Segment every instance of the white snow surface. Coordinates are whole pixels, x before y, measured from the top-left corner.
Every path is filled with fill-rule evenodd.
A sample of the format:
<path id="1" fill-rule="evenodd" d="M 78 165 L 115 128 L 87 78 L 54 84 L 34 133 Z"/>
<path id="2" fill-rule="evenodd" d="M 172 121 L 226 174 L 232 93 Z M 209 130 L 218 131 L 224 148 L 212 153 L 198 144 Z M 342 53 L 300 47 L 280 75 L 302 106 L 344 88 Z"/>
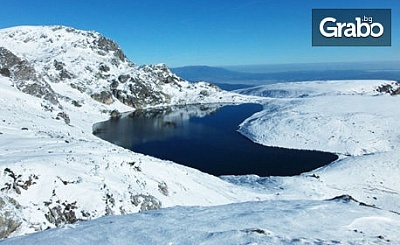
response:
<path id="1" fill-rule="evenodd" d="M 28 236 L 5 240 L 3 244 L 392 244 L 399 243 L 398 229 L 400 225 L 400 221 L 397 214 L 391 214 L 375 208 L 360 206 L 355 202 L 327 201 L 315 201 L 293 200 L 289 201 L 275 200 L 246 203 L 240 203 L 211 207 L 177 207 L 131 215 L 107 217 L 95 220 L 46 231 Z"/>
<path id="2" fill-rule="evenodd" d="M 44 214 L 48 213 L 50 208 L 67 203 L 76 203 L 77 208 L 75 212 L 78 218 L 86 219 L 82 213 L 89 213 L 92 219 L 106 214 L 106 209 L 110 210 L 109 214 L 122 214 L 140 211 L 141 205 L 131 204 L 132 195 L 151 195 L 161 202 L 163 207 L 178 205 L 217 205 L 241 201 L 265 199 L 268 195 L 255 194 L 223 181 L 216 177 L 180 165 L 131 152 L 93 136 L 88 124 L 107 117 L 98 113 L 100 105 L 87 103 L 81 108 L 64 106 L 73 119 L 71 125 L 67 125 L 61 120 L 56 120 L 56 116 L 41 107 L 41 99 L 17 91 L 7 79 L 0 78 L 1 107 L 0 112 L 0 159 L 1 173 L 0 186 L 15 182 L 4 169 L 8 168 L 18 176 L 21 183 L 33 179 L 33 184 L 26 189 L 18 187 L 20 194 L 13 188 L 2 191 L 0 195 L 15 199 L 23 208 L 16 213 L 22 221 L 22 225 L 14 235 L 45 229 L 55 226 L 47 221 Z M 166 191 L 160 190 L 161 186 L 166 186 Z"/>
<path id="3" fill-rule="evenodd" d="M 397 108 L 400 97 L 375 92 L 377 87 L 393 81 L 330 81 L 287 83 L 262 86 L 240 91 L 240 93 L 264 97 L 251 97 L 210 89 L 211 96 L 200 96 L 199 92 L 209 87 L 206 83 L 194 85 L 181 81 L 181 88 L 170 85 L 156 87 L 171 95 L 171 104 L 222 102 L 263 102 L 264 110 L 254 115 L 241 124 L 240 131 L 257 143 L 273 146 L 334 152 L 340 155 L 339 160 L 315 171 L 292 177 L 227 176 L 218 178 L 184 166 L 129 151 L 102 140 L 92 135 L 92 124 L 108 118 L 110 110 L 127 111 L 131 108 L 117 101 L 107 105 L 94 101 L 88 92 L 81 92 L 65 82 L 50 79 L 53 70 L 49 68 L 49 76 L 43 76 L 44 66 L 52 64 L 54 55 L 70 70 L 82 75 L 81 79 L 73 78 L 67 82 L 86 86 L 87 90 L 100 91 L 109 84 L 101 78 L 94 84 L 90 73 L 85 75 L 79 64 L 94 65 L 88 61 L 108 63 L 111 57 L 102 54 L 97 57 L 87 50 L 75 31 L 51 27 L 22 27 L 1 30 L 0 44 L 19 56 L 35 64 L 35 68 L 58 95 L 62 110 L 72 119 L 69 125 L 57 117 L 58 109 L 50 110 L 43 106 L 43 99 L 22 93 L 15 88 L 11 79 L 0 76 L 0 214 L 22 224 L 10 235 L 15 237 L 0 241 L 5 244 L 219 244 L 362 244 L 400 244 L 400 238 L 400 150 L 400 138 L 396 129 L 400 128 L 400 115 Z M 36 232 L 56 226 L 47 217 L 72 211 L 81 222 L 41 232 Z M 127 60 L 116 66 L 110 66 L 113 73 L 136 72 L 137 67 Z M 50 39 L 59 46 L 43 45 L 32 32 L 43 33 L 39 37 Z M 165 209 L 132 214 L 159 205 Z M 353 199 L 328 200 L 341 195 L 351 195 Z M 81 102 L 81 107 L 71 105 L 70 100 Z M 72 51 L 82 46 L 82 52 Z M 77 54 L 82 54 L 82 58 L 76 61 Z M 84 34 L 85 38 L 96 34 Z M 141 76 L 149 75 L 141 70 Z"/>
<path id="4" fill-rule="evenodd" d="M 287 194 L 296 195 L 300 192 L 306 192 L 314 197 L 327 198 L 333 195 L 348 194 L 363 202 L 397 212 L 400 210 L 400 185 L 397 179 L 400 174 L 400 136 L 396 129 L 400 127 L 400 115 L 396 106 L 400 103 L 400 97 L 378 93 L 375 89 L 384 84 L 399 85 L 392 81 L 383 81 L 369 80 L 367 81 L 328 81 L 287 83 L 261 86 L 252 90 L 265 95 L 272 94 L 267 91 L 284 91 L 285 96 L 278 96 L 278 98 L 266 97 L 264 104 L 264 110 L 243 121 L 240 131 L 254 141 L 264 145 L 299 149 L 314 150 L 338 153 L 340 157 L 337 161 L 307 174 L 317 176 L 316 181 L 321 183 L 315 186 L 308 181 L 304 182 L 302 176 L 290 178 L 270 178 L 269 182 L 273 180 L 274 184 L 283 188 Z M 263 182 L 259 179 L 241 177 L 230 181 L 249 184 Z M 239 92 L 247 93 L 249 91 L 243 90 Z M 308 96 L 297 96 L 300 94 Z"/>
<path id="5" fill-rule="evenodd" d="M 58 170 L 51 166 L 55 174 L 72 182 L 80 175 L 84 185 L 72 184 L 64 185 L 53 176 L 40 176 L 39 180 L 50 178 L 47 197 L 51 200 L 51 189 L 57 188 L 55 200 L 67 187 L 78 186 L 67 195 L 75 195 L 79 203 L 86 200 L 96 207 L 104 207 L 104 202 L 95 194 L 88 197 L 87 193 L 96 193 L 104 196 L 107 188 L 121 194 L 121 199 L 125 194 L 118 188 L 126 189 L 127 179 L 140 178 L 155 189 L 160 180 L 166 182 L 176 196 L 165 197 L 158 191 L 150 192 L 169 206 L 180 205 L 179 200 L 185 205 L 193 205 L 197 207 L 175 207 L 135 214 L 106 217 L 62 227 L 30 235 L 3 240 L 3 244 L 24 244 L 29 243 L 52 244 L 191 244 L 195 243 L 214 244 L 226 243 L 233 244 L 400 244 L 400 187 L 398 181 L 400 170 L 400 160 L 397 141 L 390 141 L 392 145 L 387 149 L 364 154 L 342 155 L 339 160 L 327 166 L 308 173 L 293 177 L 226 176 L 222 179 L 237 185 L 233 186 L 212 177 L 179 165 L 139 155 L 101 141 L 79 130 L 80 139 L 69 156 L 70 144 L 63 142 L 64 138 L 48 138 L 44 140 L 46 147 L 39 155 L 47 162 L 51 162 L 51 154 L 58 154 L 51 165 L 60 164 L 63 168 Z M 265 98 L 265 109 L 242 124 L 242 128 L 250 132 L 255 124 L 258 132 L 251 135 L 262 135 L 262 126 L 269 127 L 265 120 L 270 106 L 279 105 L 280 115 L 287 115 L 293 109 L 293 105 L 309 106 L 313 111 L 302 110 L 308 117 L 297 118 L 305 123 L 314 123 L 314 113 L 324 113 L 331 118 L 340 117 L 343 112 L 330 110 L 331 114 L 326 113 L 325 107 L 312 107 L 317 102 L 322 103 L 327 97 L 334 101 L 334 95 L 319 95 L 312 98 L 303 98 L 303 103 L 296 103 L 300 98 Z M 371 111 L 369 106 L 376 103 L 384 106 L 398 103 L 398 97 L 375 93 L 375 88 L 390 81 L 364 81 L 368 92 L 338 95 L 335 102 L 347 109 L 358 98 L 368 102 L 358 113 L 379 117 L 378 111 Z M 31 128 L 36 120 L 46 120 L 48 126 L 54 124 L 57 130 L 66 126 L 71 134 L 74 128 L 50 118 L 46 119 L 36 110 L 32 116 L 28 113 L 31 109 L 27 108 L 28 122 L 20 124 L 13 129 L 14 136 L 32 152 L 33 144 L 27 140 L 29 134 L 37 143 L 42 141 L 36 136 L 30 135 L 30 131 L 20 131 L 20 127 L 26 125 Z M 363 81 L 342 81 L 338 82 L 310 82 L 303 85 L 324 89 L 324 84 L 336 84 L 337 91 L 354 83 L 355 91 Z M 37 100 L 9 88 L 3 78 L 3 90 L 10 96 L 7 100 L 21 103 L 21 99 Z M 370 125 L 371 121 L 363 121 L 365 127 L 392 125 L 398 127 L 397 114 L 387 112 L 385 118 L 388 124 Z M 24 202 L 25 218 L 35 213 L 39 218 L 42 212 L 28 207 L 35 202 L 31 200 L 33 194 L 27 195 L 28 201 Z M 43 164 L 34 164 L 32 159 L 23 164 L 16 162 L 18 173 L 35 168 L 41 169 Z M 143 172 L 129 171 L 133 168 L 123 163 L 137 159 Z M 289 126 L 282 116 L 282 133 L 298 130 Z M 356 200 L 328 200 L 344 194 L 350 195 Z M 385 128 L 389 133 L 384 135 L 376 134 L 377 141 L 397 132 L 391 128 Z M 88 156 L 99 165 L 98 169 L 85 160 Z M 352 138 L 364 137 L 363 133 L 352 131 Z M 97 178 L 101 178 L 103 183 L 107 183 L 106 190 L 100 187 Z M 327 151 L 329 146 L 321 143 L 317 149 Z M 224 202 L 233 204 L 202 207 L 197 205 L 223 204 Z M 281 88 L 290 90 L 292 84 L 280 84 Z M 344 131 L 336 131 L 336 137 L 344 137 Z M 55 147 L 49 141 L 58 141 L 62 146 Z M 41 196 L 44 191 L 36 189 L 35 194 Z M 242 203 L 246 199 L 261 199 Z M 320 132 L 312 129 L 309 135 Z M 26 193 L 33 190 L 37 185 L 33 185 Z M 120 174 L 131 177 L 121 179 Z M 210 203 L 206 196 L 214 197 Z M 82 171 L 72 172 L 71 167 Z M 352 96 L 352 100 L 342 100 Z M 111 160 L 116 165 L 106 163 Z M 84 174 L 86 168 L 90 174 Z M 303 83 L 296 83 L 300 88 Z M 20 108 L 14 104 L 12 108 Z M 85 146 L 93 146 L 84 150 Z M 274 138 L 280 138 L 278 133 Z M 46 130 L 52 132 L 51 127 Z"/>
<path id="6" fill-rule="evenodd" d="M 265 101 L 263 111 L 246 120 L 242 125 L 242 132 L 257 142 L 266 145 L 290 148 L 316 150 L 331 152 L 347 155 L 362 155 L 390 151 L 398 145 L 399 139 L 397 134 L 392 131 L 398 124 L 399 115 L 396 114 L 399 97 L 387 95 L 381 96 L 375 89 L 385 82 L 379 81 L 365 81 L 333 81 L 311 82 L 276 84 L 239 91 L 246 94 L 250 93 L 265 96 L 270 99 Z M 387 80 L 387 84 L 392 83 Z"/>

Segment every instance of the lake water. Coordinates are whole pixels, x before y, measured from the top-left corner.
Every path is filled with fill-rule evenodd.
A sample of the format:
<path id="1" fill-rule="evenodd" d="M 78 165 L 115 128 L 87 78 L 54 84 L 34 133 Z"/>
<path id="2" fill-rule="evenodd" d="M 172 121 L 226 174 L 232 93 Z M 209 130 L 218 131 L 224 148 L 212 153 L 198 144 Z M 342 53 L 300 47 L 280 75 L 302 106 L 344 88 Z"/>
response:
<path id="1" fill-rule="evenodd" d="M 291 176 L 310 171 L 336 160 L 337 156 L 333 154 L 314 151 L 293 150 L 263 146 L 252 142 L 237 131 L 238 125 L 248 117 L 262 109 L 260 104 L 222 105 L 209 104 L 211 105 L 193 105 L 177 107 L 170 107 L 147 110 L 137 110 L 119 119 L 112 119 L 94 125 L 94 132 L 98 137 L 133 151 L 169 160 L 198 169 L 202 171 L 216 176 L 227 175 L 238 175 L 255 174 L 261 176 Z"/>

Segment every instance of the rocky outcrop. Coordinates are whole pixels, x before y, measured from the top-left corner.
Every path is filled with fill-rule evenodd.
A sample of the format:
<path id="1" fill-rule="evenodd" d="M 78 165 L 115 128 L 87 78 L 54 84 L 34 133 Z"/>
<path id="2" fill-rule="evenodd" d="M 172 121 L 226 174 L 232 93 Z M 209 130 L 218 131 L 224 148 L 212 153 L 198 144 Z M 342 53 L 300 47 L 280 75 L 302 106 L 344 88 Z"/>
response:
<path id="1" fill-rule="evenodd" d="M 136 206 L 138 206 L 140 207 L 140 211 L 155 210 L 160 209 L 162 206 L 162 204 L 158 199 L 151 195 L 138 194 L 136 195 L 132 195 L 131 198 L 131 203 Z"/>
<path id="2" fill-rule="evenodd" d="M 6 238 L 17 229 L 21 226 L 22 222 L 18 217 L 15 210 L 18 209 L 22 209 L 19 205 L 14 199 L 6 197 L 0 197 L 0 239 L 2 238 Z"/>
<path id="3" fill-rule="evenodd" d="M 95 46 L 96 45 L 98 49 L 104 51 L 105 53 L 112 52 L 113 52 L 114 57 L 119 61 L 121 62 L 125 62 L 127 59 L 125 55 L 122 51 L 118 44 L 111 40 L 103 36 L 101 36 L 96 40 L 94 42 Z M 99 52 L 97 53 L 101 54 L 103 53 Z"/>
<path id="4" fill-rule="evenodd" d="M 77 208 L 76 202 L 71 203 L 63 202 L 65 203 L 54 205 L 56 206 L 50 207 L 49 206 L 49 210 L 45 215 L 45 217 L 48 221 L 56 226 L 59 226 L 63 224 L 71 224 L 75 223 L 80 220 L 76 217 L 75 211 Z"/>
<path id="5" fill-rule="evenodd" d="M 23 92 L 37 97 L 42 98 L 61 108 L 55 93 L 47 82 L 38 79 L 35 69 L 30 65 L 28 61 L 21 59 L 14 54 L 10 51 L 0 46 L 0 74 L 4 76 L 9 77 L 13 80 L 15 87 L 16 87 Z"/>
<path id="6" fill-rule="evenodd" d="M 384 84 L 378 87 L 376 90 L 381 93 L 387 93 L 391 95 L 400 95 L 400 82 L 393 82 L 390 84 Z"/>
<path id="7" fill-rule="evenodd" d="M 0 47 L 0 64 L 1 74 L 5 76 L 13 78 L 18 81 L 37 81 L 37 77 L 34 68 L 29 65 L 27 61 L 21 59 L 8 50 L 2 47 Z"/>
<path id="8" fill-rule="evenodd" d="M 91 98 L 97 101 L 108 105 L 112 103 L 113 101 L 112 94 L 108 91 L 101 91 L 103 92 L 93 94 L 92 93 Z"/>

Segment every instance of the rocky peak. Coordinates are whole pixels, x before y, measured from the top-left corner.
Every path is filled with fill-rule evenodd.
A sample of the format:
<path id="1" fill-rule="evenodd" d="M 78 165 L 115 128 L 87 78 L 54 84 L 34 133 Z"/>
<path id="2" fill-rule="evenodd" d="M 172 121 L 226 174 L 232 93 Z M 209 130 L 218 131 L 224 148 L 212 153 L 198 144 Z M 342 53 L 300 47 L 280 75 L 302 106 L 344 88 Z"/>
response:
<path id="1" fill-rule="evenodd" d="M 28 64 L 25 71 L 30 71 L 21 74 L 21 80 L 31 80 L 44 82 L 49 85 L 48 89 L 54 89 L 57 94 L 61 94 L 63 98 L 69 101 L 76 101 L 76 99 L 64 96 L 65 91 L 59 90 L 62 86 L 54 86 L 58 83 L 65 83 L 80 93 L 86 94 L 100 103 L 109 104 L 120 102 L 126 105 L 137 108 L 153 105 L 172 103 L 184 103 L 189 91 L 195 91 L 193 96 L 204 96 L 212 93 L 204 93 L 204 90 L 217 91 L 216 87 L 191 84 L 171 72 L 165 64 L 149 65 L 138 67 L 133 62 L 129 61 L 117 43 L 106 37 L 94 31 L 83 31 L 68 27 L 60 26 L 24 26 L 0 30 L 0 46 L 14 54 L 15 56 L 5 55 L 9 57 L 2 62 L 5 69 L 1 71 L 3 75 L 16 76 L 7 70 L 10 64 Z M 22 77 L 23 74 L 28 74 L 32 77 Z M 196 90 L 202 90 L 201 94 Z"/>
<path id="2" fill-rule="evenodd" d="M 114 57 L 118 59 L 121 62 L 126 62 L 127 60 L 126 56 L 125 55 L 122 51 L 118 44 L 111 40 L 103 36 L 101 36 L 96 40 L 94 42 L 97 46 L 98 49 L 101 50 L 105 51 L 106 53 L 111 51 L 114 52 Z"/>

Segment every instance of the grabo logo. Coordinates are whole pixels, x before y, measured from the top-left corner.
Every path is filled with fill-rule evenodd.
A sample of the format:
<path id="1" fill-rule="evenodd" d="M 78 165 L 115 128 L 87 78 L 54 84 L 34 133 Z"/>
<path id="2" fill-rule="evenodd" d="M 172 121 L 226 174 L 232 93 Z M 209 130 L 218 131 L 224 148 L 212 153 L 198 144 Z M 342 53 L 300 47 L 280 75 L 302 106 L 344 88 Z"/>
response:
<path id="1" fill-rule="evenodd" d="M 355 19 L 356 23 L 345 23 L 347 22 L 342 23 L 338 22 L 335 18 L 329 17 L 323 19 L 320 23 L 319 27 L 320 33 L 324 36 L 329 38 L 332 37 L 340 37 L 345 36 L 346 38 L 355 37 L 359 38 L 362 37 L 366 37 L 371 36 L 375 38 L 382 36 L 384 32 L 384 26 L 380 23 L 372 23 L 372 17 L 368 17 L 364 16 L 364 18 L 356 17 Z M 335 24 L 335 26 L 330 26 L 330 24 Z"/>
<path id="2" fill-rule="evenodd" d="M 312 45 L 315 46 L 391 46 L 391 10 L 387 9 L 314 9 L 312 14 Z"/>

